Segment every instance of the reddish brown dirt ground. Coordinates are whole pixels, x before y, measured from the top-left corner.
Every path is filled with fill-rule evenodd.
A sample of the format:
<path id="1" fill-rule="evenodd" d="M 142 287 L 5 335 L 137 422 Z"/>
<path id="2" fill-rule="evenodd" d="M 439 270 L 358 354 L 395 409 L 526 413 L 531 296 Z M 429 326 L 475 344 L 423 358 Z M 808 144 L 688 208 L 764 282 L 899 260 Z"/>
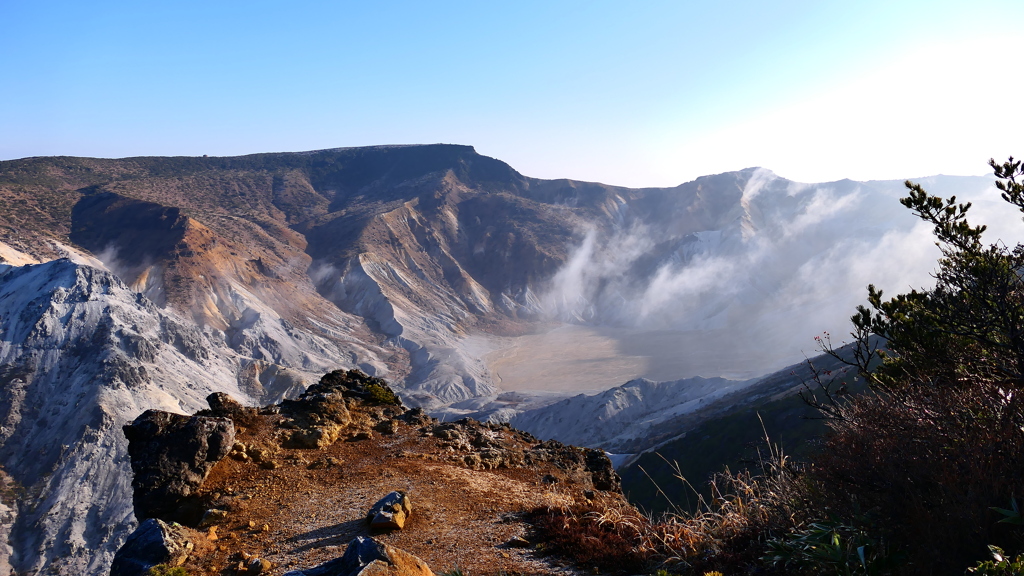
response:
<path id="1" fill-rule="evenodd" d="M 240 429 L 235 442 L 269 450 L 276 468 L 268 469 L 255 462 L 226 458 L 216 465 L 200 490 L 208 502 L 218 501 L 231 512 L 226 520 L 215 527 L 216 540 L 210 540 L 208 527 L 196 533 L 202 542 L 186 566 L 192 574 L 234 574 L 241 553 L 272 561 L 271 575 L 308 568 L 340 556 L 354 536 L 369 535 L 422 558 L 438 574 L 458 568 L 468 575 L 509 574 L 594 573 L 590 567 L 578 567 L 543 553 L 543 543 L 533 542 L 523 513 L 541 507 L 560 507 L 586 502 L 585 490 L 600 505 L 625 506 L 621 493 L 594 491 L 589 471 L 564 471 L 549 461 L 527 467 L 480 470 L 468 469 L 462 460 L 471 448 L 458 448 L 438 438 L 422 435 L 423 426 L 400 422 L 394 435 L 372 432 L 369 439 L 356 440 L 350 437 L 386 418 L 379 407 L 352 406 L 353 422 L 335 444 L 322 449 L 280 449 L 279 415 L 262 415 L 252 426 Z M 371 533 L 364 515 L 376 501 L 392 490 L 404 490 L 410 495 L 413 511 L 403 530 Z M 534 444 L 515 431 L 501 428 L 487 431 L 504 445 L 528 449 Z M 508 540 L 518 536 L 531 540 L 531 548 L 509 547 Z M 331 458 L 341 463 L 312 470 L 310 464 Z"/>

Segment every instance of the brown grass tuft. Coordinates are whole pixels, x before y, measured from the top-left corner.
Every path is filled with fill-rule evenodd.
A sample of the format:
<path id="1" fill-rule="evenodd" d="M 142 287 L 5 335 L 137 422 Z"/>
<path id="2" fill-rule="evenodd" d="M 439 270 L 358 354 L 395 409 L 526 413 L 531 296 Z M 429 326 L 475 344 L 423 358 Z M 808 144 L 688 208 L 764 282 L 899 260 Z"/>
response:
<path id="1" fill-rule="evenodd" d="M 712 483 L 713 501 L 703 501 L 697 513 L 678 511 L 652 519 L 633 508 L 593 509 L 589 508 L 535 510 L 531 520 L 541 538 L 552 551 L 568 557 L 582 566 L 595 566 L 608 570 L 636 571 L 657 568 L 678 572 L 701 574 L 717 570 L 731 574 L 747 573 L 761 562 L 765 539 L 793 529 L 797 523 L 799 504 L 806 490 L 799 470 L 790 464 L 781 452 L 771 449 L 767 459 L 762 463 L 763 475 L 757 477 L 749 472 L 719 474 Z M 759 573 L 771 573 L 762 567 Z"/>
<path id="2" fill-rule="evenodd" d="M 636 572 L 644 570 L 650 562 L 651 555 L 641 548 L 639 534 L 645 530 L 647 519 L 636 513 L 616 509 L 602 510 L 584 506 L 572 508 L 550 508 L 534 510 L 529 516 L 529 521 L 534 527 L 540 540 L 544 543 L 544 549 L 571 559 L 580 566 L 596 567 L 602 570 Z"/>

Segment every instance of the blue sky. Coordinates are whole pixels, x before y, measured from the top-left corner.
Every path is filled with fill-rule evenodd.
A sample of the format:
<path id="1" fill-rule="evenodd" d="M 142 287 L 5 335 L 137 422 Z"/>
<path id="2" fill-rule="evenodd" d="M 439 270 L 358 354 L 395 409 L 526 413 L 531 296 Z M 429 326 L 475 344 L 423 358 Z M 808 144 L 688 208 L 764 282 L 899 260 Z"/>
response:
<path id="1" fill-rule="evenodd" d="M 1024 2 L 809 2 L 615 2 L 593 1 L 537 2 L 137 2 L 65 2 L 0 0 L 0 159 L 40 155 L 124 156 L 145 155 L 224 155 L 394 143 L 467 143 L 533 177 L 565 177 L 633 186 L 672 186 L 700 175 L 758 165 L 800 181 L 916 177 L 935 173 L 982 174 L 989 156 L 1024 155 L 1024 116 L 1021 112 Z"/>

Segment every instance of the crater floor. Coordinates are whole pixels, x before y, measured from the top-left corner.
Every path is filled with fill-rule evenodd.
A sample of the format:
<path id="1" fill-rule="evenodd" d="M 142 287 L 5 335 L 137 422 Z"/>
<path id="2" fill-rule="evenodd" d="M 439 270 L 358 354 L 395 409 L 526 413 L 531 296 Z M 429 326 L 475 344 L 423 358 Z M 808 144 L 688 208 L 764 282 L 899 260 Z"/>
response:
<path id="1" fill-rule="evenodd" d="M 489 370 L 496 376 L 497 384 L 505 391 L 539 391 L 572 393 L 597 393 L 639 377 L 657 381 L 667 381 L 698 376 L 710 377 L 715 376 L 738 380 L 751 379 L 788 363 L 774 357 L 770 348 L 763 354 L 736 355 L 736 334 L 732 331 L 645 331 L 615 328 L 572 325 L 561 325 L 548 331 L 512 337 L 473 336 L 469 339 L 470 345 L 480 350 Z M 800 357 L 795 357 L 789 363 L 800 361 Z"/>

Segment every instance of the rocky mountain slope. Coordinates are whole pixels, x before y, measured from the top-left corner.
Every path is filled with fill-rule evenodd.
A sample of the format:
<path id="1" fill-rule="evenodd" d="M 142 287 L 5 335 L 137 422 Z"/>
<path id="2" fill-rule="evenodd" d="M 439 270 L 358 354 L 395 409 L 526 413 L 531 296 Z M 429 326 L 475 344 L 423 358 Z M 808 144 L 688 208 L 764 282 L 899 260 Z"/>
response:
<path id="1" fill-rule="evenodd" d="M 337 345 L 348 363 L 395 380 L 421 405 L 439 407 L 497 391 L 485 366 L 460 346 L 467 332 L 514 333 L 535 329 L 538 318 L 659 329 L 715 329 L 745 321 L 752 341 L 780 325 L 777 316 L 759 310 L 790 309 L 808 294 L 798 289 L 815 279 L 815 266 L 828 278 L 843 270 L 846 250 L 864 249 L 913 219 L 894 207 L 900 183 L 837 182 L 824 185 L 798 185 L 756 168 L 703 178 L 670 189 L 633 189 L 564 180 L 534 180 L 465 146 L 435 145 L 344 149 L 225 158 L 34 158 L 0 163 L 0 241 L 40 261 L 54 257 L 64 245 L 92 252 L 135 289 L 205 326 L 226 332 L 230 344 L 245 354 L 291 366 L 316 363 L 332 355 L 323 349 Z M 983 189 L 986 179 L 948 179 L 946 188 Z"/>
<path id="2" fill-rule="evenodd" d="M 628 327 L 633 330 L 714 330 L 733 346 L 729 353 L 751 357 L 766 337 L 776 344 L 763 362 L 774 366 L 800 349 L 787 343 L 809 331 L 793 310 L 814 304 L 814 291 L 847 290 L 863 249 L 897 249 L 910 228 L 883 204 L 899 194 L 898 182 L 798 185 L 756 168 L 710 176 L 672 188 L 639 190 L 576 181 L 532 179 L 463 145 L 373 147 L 223 158 L 32 158 L 0 162 L 0 369 L 0 465 L 23 490 L 10 533 L 15 570 L 102 573 L 130 524 L 129 493 L 125 478 L 125 445 L 116 428 L 148 407 L 192 413 L 208 393 L 223 390 L 252 405 L 294 396 L 327 370 L 356 367 L 373 376 L 386 376 L 407 402 L 438 414 L 501 409 L 507 419 L 540 401 L 499 403 L 505 397 L 469 337 L 482 334 L 512 337 L 562 322 Z M 934 191 L 982 189 L 985 179 L 944 179 Z M 555 436 L 552 420 L 539 415 L 532 420 Z"/>
<path id="3" fill-rule="evenodd" d="M 242 389 L 237 382 L 238 360 L 227 346 L 190 323 L 163 311 L 108 272 L 62 260 L 7 269 L 0 277 L 0 383 L 4 392 L 0 402 L 0 461 L 25 491 L 11 535 L 15 564 L 19 572 L 48 566 L 57 571 L 96 573 L 106 568 L 126 523 L 132 524 L 129 475 L 120 425 L 148 406 L 177 411 L 198 409 L 209 392 L 222 389 L 250 401 L 287 392 L 278 387 Z"/>

